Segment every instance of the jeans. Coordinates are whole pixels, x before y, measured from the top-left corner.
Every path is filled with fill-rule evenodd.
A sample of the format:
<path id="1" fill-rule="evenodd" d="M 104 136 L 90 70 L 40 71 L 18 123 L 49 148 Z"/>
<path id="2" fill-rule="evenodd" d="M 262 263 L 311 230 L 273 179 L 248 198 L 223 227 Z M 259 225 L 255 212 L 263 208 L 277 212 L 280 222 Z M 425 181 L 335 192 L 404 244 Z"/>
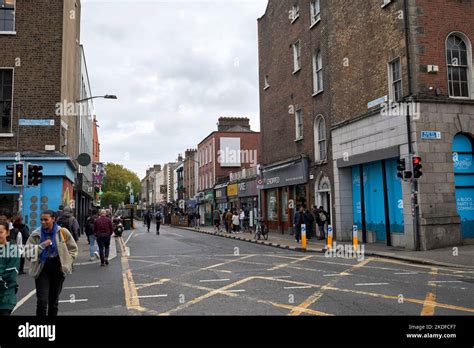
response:
<path id="1" fill-rule="evenodd" d="M 325 238 L 325 226 L 324 224 L 322 225 L 318 225 L 320 233 L 320 238 Z"/>
<path id="2" fill-rule="evenodd" d="M 41 272 L 35 280 L 37 300 L 37 306 L 36 315 L 42 317 L 47 315 L 50 316 L 57 316 L 59 308 L 59 298 L 65 277 L 62 271 L 59 257 L 48 258 L 45 263 Z"/>
<path id="3" fill-rule="evenodd" d="M 296 226 L 295 231 L 295 238 L 298 243 L 301 239 L 301 226 L 297 227 L 299 226 Z"/>
<path id="4" fill-rule="evenodd" d="M 95 247 L 95 243 L 97 238 L 96 237 L 94 234 L 92 234 L 88 236 L 88 238 L 90 246 L 90 257 L 93 258 L 96 251 L 98 251 L 98 247 Z"/>
<path id="5" fill-rule="evenodd" d="M 244 221 L 242 218 L 240 221 L 240 232 L 243 232 L 244 230 Z"/>
<path id="6" fill-rule="evenodd" d="M 104 264 L 106 260 L 108 260 L 110 248 L 110 244 L 111 238 L 108 234 L 103 236 L 99 236 L 97 237 L 97 241 L 99 248 L 100 259 L 102 264 Z"/>
<path id="7" fill-rule="evenodd" d="M 158 235 L 160 232 L 161 221 L 157 222 L 156 223 L 156 231 Z"/>

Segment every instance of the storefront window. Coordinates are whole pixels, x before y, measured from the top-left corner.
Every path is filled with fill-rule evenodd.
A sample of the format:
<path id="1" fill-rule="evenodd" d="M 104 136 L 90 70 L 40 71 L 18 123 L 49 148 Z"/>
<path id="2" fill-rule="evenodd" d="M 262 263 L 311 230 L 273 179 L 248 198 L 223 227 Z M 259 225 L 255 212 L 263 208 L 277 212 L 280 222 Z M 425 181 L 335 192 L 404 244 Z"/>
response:
<path id="1" fill-rule="evenodd" d="M 269 190 L 267 193 L 267 219 L 270 221 L 278 221 L 278 208 L 277 195 L 277 191 L 275 190 Z"/>
<path id="2" fill-rule="evenodd" d="M 282 221 L 284 222 L 288 222 L 288 199 L 288 192 L 287 188 L 284 188 L 282 191 L 282 197 L 281 201 L 282 211 Z"/>
<path id="3" fill-rule="evenodd" d="M 306 185 L 297 185 L 295 189 L 295 200 L 296 208 L 299 209 L 299 207 L 303 205 L 304 207 L 306 204 Z"/>

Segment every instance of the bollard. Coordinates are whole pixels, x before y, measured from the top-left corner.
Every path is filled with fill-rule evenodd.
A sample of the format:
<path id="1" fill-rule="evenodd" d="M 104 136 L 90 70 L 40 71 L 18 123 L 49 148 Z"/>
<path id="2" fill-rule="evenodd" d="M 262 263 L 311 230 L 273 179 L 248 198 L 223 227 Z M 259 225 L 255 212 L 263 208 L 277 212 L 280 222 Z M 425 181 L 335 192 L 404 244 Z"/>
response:
<path id="1" fill-rule="evenodd" d="M 306 251 L 307 246 L 306 231 L 306 226 L 307 225 L 303 224 L 301 226 L 301 244 L 303 251 Z"/>
<path id="2" fill-rule="evenodd" d="M 357 250 L 358 246 L 358 227 L 359 226 L 355 225 L 353 227 L 353 250 Z"/>
<path id="3" fill-rule="evenodd" d="M 332 225 L 328 225 L 328 232 L 327 245 L 327 249 L 331 249 L 332 248 L 333 240 L 333 230 Z"/>

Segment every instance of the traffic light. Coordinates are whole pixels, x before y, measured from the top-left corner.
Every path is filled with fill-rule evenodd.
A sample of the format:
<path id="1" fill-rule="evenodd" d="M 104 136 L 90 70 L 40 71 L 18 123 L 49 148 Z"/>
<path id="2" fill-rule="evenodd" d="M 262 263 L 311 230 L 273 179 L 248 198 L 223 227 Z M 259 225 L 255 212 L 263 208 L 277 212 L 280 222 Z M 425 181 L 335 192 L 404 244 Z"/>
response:
<path id="1" fill-rule="evenodd" d="M 15 163 L 14 166 L 14 171 L 15 179 L 14 186 L 21 187 L 23 186 L 24 182 L 23 183 L 24 177 L 24 167 L 23 163 Z"/>
<path id="2" fill-rule="evenodd" d="M 14 186 L 16 185 L 15 174 L 14 176 L 15 166 L 13 165 L 7 165 L 6 170 L 7 168 L 6 174 L 7 180 L 6 178 L 6 183 L 11 185 Z"/>
<path id="3" fill-rule="evenodd" d="M 420 178 L 423 174 L 421 170 L 423 167 L 421 163 L 422 161 L 421 157 L 417 156 L 414 156 L 413 159 L 413 166 L 414 178 L 416 179 Z"/>
<path id="4" fill-rule="evenodd" d="M 397 160 L 397 165 L 398 163 L 397 169 L 398 173 L 397 176 L 403 180 L 407 180 L 412 178 L 412 173 L 410 170 L 410 168 L 407 168 L 406 163 L 407 165 L 407 159 L 404 158 L 402 159 Z"/>
<path id="5" fill-rule="evenodd" d="M 43 166 L 31 164 L 28 164 L 28 177 L 27 175 L 28 182 L 28 186 L 37 186 L 43 182 L 43 174 L 41 171 L 43 170 Z"/>

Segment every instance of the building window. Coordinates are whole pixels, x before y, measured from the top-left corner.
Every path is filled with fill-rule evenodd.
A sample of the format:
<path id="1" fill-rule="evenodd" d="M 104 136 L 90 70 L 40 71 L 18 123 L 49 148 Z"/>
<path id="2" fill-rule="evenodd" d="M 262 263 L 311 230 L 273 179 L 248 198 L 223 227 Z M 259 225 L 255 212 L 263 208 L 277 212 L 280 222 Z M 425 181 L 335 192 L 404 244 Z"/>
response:
<path id="1" fill-rule="evenodd" d="M 315 121 L 314 127 L 315 141 L 315 161 L 322 161 L 326 159 L 327 150 L 326 143 L 326 128 L 325 121 L 323 116 L 319 116 Z"/>
<path id="2" fill-rule="evenodd" d="M 448 37 L 446 44 L 446 51 L 448 70 L 449 97 L 459 97 L 468 98 L 470 94 L 469 90 L 470 78 L 470 68 L 472 64 L 469 53 L 470 49 L 470 45 L 468 41 L 463 39 L 459 34 L 453 34 Z"/>
<path id="3" fill-rule="evenodd" d="M 393 61 L 390 64 L 390 96 L 391 100 L 397 102 L 401 100 L 402 96 L 402 85 L 401 70 L 401 66 L 400 59 L 398 58 Z"/>
<path id="4" fill-rule="evenodd" d="M 0 0 L 0 32 L 14 32 L 15 28 L 15 0 Z"/>
<path id="5" fill-rule="evenodd" d="M 295 114 L 295 118 L 296 136 L 296 140 L 299 140 L 303 138 L 303 119 L 302 110 L 297 110 Z"/>
<path id="6" fill-rule="evenodd" d="M 292 8 L 290 12 L 290 17 L 291 23 L 294 23 L 299 17 L 299 7 L 296 3 Z"/>
<path id="7" fill-rule="evenodd" d="M 13 69 L 0 69 L 0 127 L 0 133 L 12 133 L 12 105 L 13 83 Z"/>
<path id="8" fill-rule="evenodd" d="M 322 91 L 323 91 L 323 75 L 322 56 L 321 51 L 317 51 L 313 56 L 313 84 L 314 94 L 316 94 Z"/>
<path id="9" fill-rule="evenodd" d="M 301 46 L 300 41 L 299 41 L 294 44 L 293 45 L 294 66 L 294 72 L 292 73 L 295 73 L 301 69 Z"/>
<path id="10" fill-rule="evenodd" d="M 264 84 L 264 88 L 265 90 L 269 88 L 270 86 L 269 79 L 269 75 L 265 75 Z"/>
<path id="11" fill-rule="evenodd" d="M 313 26 L 320 21 L 321 17 L 320 8 L 320 0 L 312 0 L 310 4 L 311 20 L 311 27 Z"/>
<path id="12" fill-rule="evenodd" d="M 278 221 L 278 207 L 277 194 L 277 190 L 268 190 L 267 193 L 267 220 L 270 221 Z"/>

